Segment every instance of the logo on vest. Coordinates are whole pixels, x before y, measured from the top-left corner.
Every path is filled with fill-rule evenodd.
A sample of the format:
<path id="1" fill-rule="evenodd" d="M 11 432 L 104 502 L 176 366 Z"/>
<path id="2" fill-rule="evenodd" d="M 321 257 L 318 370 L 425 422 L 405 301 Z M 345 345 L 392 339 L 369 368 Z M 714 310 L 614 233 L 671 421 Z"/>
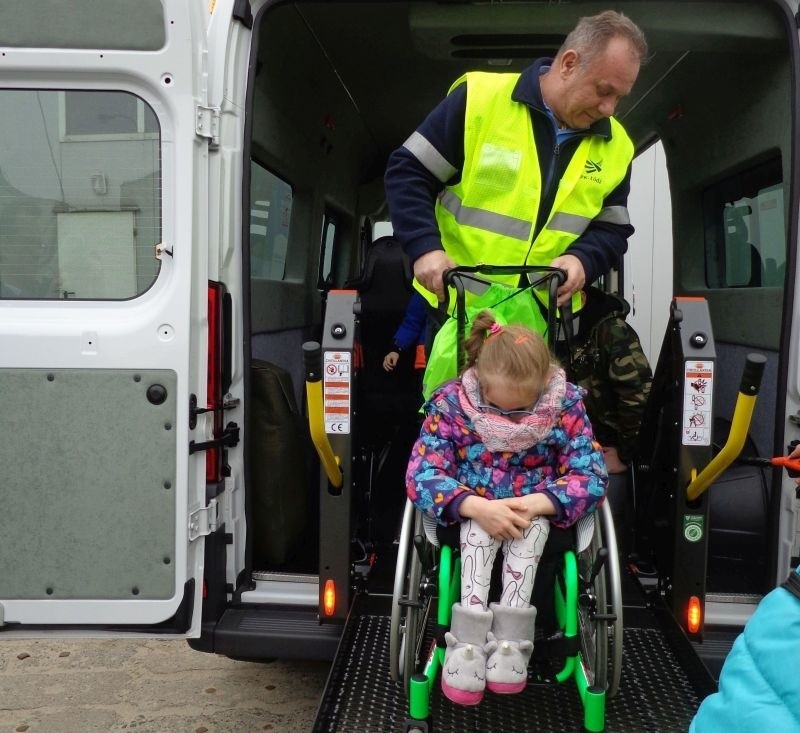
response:
<path id="1" fill-rule="evenodd" d="M 581 178 L 584 179 L 589 180 L 598 184 L 602 184 L 602 177 L 598 174 L 602 172 L 603 160 L 595 161 L 587 159 L 584 169 L 584 173 Z"/>

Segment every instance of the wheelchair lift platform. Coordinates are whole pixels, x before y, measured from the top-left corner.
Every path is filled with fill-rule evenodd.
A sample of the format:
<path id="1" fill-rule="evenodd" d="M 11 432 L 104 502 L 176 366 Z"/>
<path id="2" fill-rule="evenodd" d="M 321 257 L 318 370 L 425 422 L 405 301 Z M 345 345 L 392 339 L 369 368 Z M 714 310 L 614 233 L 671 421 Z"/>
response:
<path id="1" fill-rule="evenodd" d="M 636 581 L 623 572 L 624 628 L 622 676 L 618 695 L 606 703 L 606 730 L 610 733 L 685 733 L 702 699 L 716 688 L 716 683 L 667 609 L 654 602 L 647 603 Z M 403 733 L 408 707 L 402 683 L 394 683 L 389 676 L 389 648 L 391 596 L 361 595 L 356 598 L 326 685 L 313 729 L 314 733 L 349 731 L 361 733 Z M 458 706 L 443 698 L 437 683 L 431 702 L 432 730 L 438 733 L 451 733 L 535 730 L 539 733 L 582 730 L 583 711 L 575 685 L 536 681 L 542 670 L 531 664 L 527 689 L 522 694 L 503 696 L 487 693 L 480 705 L 470 708 Z"/>

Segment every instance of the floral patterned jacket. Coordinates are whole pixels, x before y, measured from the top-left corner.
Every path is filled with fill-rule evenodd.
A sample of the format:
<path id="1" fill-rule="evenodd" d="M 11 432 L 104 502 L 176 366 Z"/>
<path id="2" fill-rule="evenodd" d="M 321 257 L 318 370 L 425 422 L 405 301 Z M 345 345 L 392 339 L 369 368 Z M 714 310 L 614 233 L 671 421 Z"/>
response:
<path id="1" fill-rule="evenodd" d="M 469 491 L 492 500 L 525 495 L 535 492 L 547 492 L 556 507 L 556 515 L 548 518 L 554 526 L 569 527 L 585 514 L 593 512 L 604 498 L 608 477 L 600 446 L 595 440 L 582 400 L 585 390 L 568 383 L 560 416 L 547 437 L 528 450 L 518 453 L 488 451 L 461 407 L 459 399 L 461 380 L 452 380 L 438 389 L 424 406 L 425 416 L 419 437 L 413 447 L 406 475 L 407 494 L 417 508 L 432 516 L 441 524 L 454 524 L 458 514 L 446 509 L 455 500 L 457 505 Z"/>

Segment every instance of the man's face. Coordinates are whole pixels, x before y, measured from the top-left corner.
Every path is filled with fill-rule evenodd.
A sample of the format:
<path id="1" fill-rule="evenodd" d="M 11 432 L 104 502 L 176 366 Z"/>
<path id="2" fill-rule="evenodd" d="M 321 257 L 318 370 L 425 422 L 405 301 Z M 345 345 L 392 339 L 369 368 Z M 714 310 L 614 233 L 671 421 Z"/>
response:
<path id="1" fill-rule="evenodd" d="M 635 53 L 626 39 L 618 37 L 612 39 L 605 50 L 585 65 L 581 65 L 577 52 L 569 50 L 564 53 L 557 71 L 561 74 L 562 85 L 556 113 L 560 120 L 572 129 L 585 129 L 597 120 L 612 116 L 620 99 L 630 93 L 639 72 L 640 63 Z"/>

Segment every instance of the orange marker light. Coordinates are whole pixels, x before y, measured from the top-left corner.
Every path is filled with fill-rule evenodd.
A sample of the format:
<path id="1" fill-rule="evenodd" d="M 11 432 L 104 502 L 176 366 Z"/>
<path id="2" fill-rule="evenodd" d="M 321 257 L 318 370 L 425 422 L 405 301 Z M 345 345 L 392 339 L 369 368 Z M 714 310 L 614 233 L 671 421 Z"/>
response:
<path id="1" fill-rule="evenodd" d="M 700 628 L 702 617 L 702 609 L 700 601 L 697 596 L 690 596 L 687 612 L 687 630 L 691 633 L 697 633 Z"/>
<path id="2" fill-rule="evenodd" d="M 323 596 L 323 611 L 325 616 L 332 616 L 334 612 L 336 603 L 336 592 L 334 582 L 331 578 L 325 581 Z"/>

